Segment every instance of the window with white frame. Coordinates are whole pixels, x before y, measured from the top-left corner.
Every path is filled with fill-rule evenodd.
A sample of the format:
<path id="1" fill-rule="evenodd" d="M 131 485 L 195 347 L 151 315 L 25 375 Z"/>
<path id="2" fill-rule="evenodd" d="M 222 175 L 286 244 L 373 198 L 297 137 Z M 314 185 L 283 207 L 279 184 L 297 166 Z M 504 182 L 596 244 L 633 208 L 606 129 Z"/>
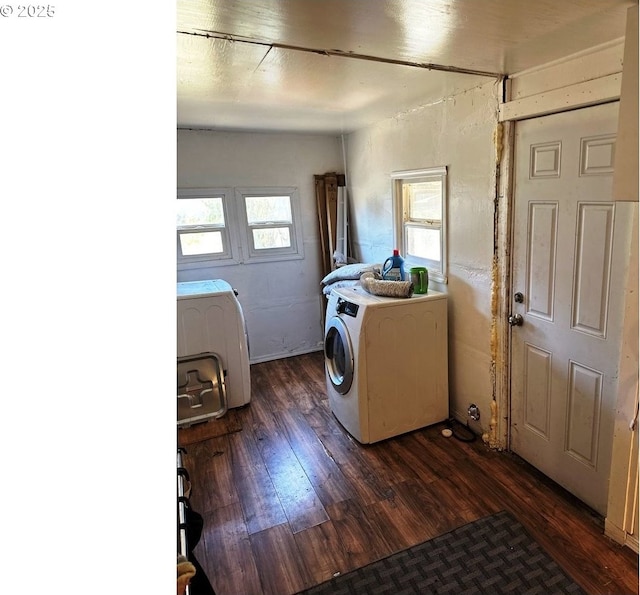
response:
<path id="1" fill-rule="evenodd" d="M 178 268 L 182 269 L 256 262 L 263 262 L 303 258 L 302 242 L 297 189 L 293 187 L 262 187 L 258 188 L 221 188 L 179 189 L 177 205 L 177 252 Z"/>
<path id="2" fill-rule="evenodd" d="M 177 225 L 177 252 L 178 264 L 199 263 L 212 260 L 218 263 L 233 260 L 234 253 L 229 225 L 229 202 L 231 193 L 229 189 L 180 189 L 178 193 L 178 197 L 176 213 Z"/>
<path id="3" fill-rule="evenodd" d="M 394 223 L 395 243 L 405 260 L 405 268 L 413 266 L 426 266 L 431 280 L 446 283 L 447 274 L 446 259 L 446 219 L 447 167 L 438 167 L 418 170 L 402 171 L 392 173 L 394 212 Z"/>
<path id="4" fill-rule="evenodd" d="M 292 187 L 270 188 L 235 188 L 236 202 L 244 229 L 243 239 L 244 262 L 271 260 L 281 260 L 302 257 L 302 239 L 300 235 L 301 227 L 298 218 L 298 198 L 297 189 Z"/>

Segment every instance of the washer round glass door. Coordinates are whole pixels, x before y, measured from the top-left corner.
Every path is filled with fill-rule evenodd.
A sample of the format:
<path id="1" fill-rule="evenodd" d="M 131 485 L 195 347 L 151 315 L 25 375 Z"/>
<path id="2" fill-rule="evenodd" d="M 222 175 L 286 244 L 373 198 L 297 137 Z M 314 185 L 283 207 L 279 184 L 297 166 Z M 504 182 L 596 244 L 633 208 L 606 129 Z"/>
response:
<path id="1" fill-rule="evenodd" d="M 350 389 L 353 379 L 354 356 L 348 331 L 346 326 L 340 317 L 335 316 L 328 323 L 325 335 L 324 345 L 325 363 L 329 378 L 336 391 L 341 394 L 346 394 Z"/>

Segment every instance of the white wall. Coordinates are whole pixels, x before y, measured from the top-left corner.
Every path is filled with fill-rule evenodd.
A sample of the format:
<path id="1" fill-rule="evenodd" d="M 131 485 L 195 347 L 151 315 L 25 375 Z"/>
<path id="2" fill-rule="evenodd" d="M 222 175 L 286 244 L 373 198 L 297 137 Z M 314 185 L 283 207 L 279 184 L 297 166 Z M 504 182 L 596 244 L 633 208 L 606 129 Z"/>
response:
<path id="1" fill-rule="evenodd" d="M 492 397 L 491 362 L 491 303 L 494 230 L 495 152 L 493 136 L 497 121 L 499 87 L 494 81 L 473 90 L 398 116 L 347 136 L 347 183 L 351 204 L 351 231 L 357 256 L 364 262 L 382 262 L 393 251 L 391 172 L 446 165 L 448 169 L 448 286 L 431 286 L 449 293 L 449 369 L 451 414 L 466 422 L 468 405 L 474 402 L 481 410 L 480 429 L 488 430 Z"/>
<path id="2" fill-rule="evenodd" d="M 321 269 L 314 175 L 332 171 L 341 172 L 343 168 L 342 147 L 340 138 L 331 136 L 179 130 L 177 148 L 177 182 L 179 188 L 293 186 L 298 188 L 302 214 L 304 259 L 291 261 L 200 268 L 178 272 L 178 281 L 210 279 L 224 279 L 236 289 L 246 319 L 249 337 L 251 362 L 264 361 L 313 351 L 320 348 L 323 339 L 322 314 L 325 303 L 320 291 Z"/>

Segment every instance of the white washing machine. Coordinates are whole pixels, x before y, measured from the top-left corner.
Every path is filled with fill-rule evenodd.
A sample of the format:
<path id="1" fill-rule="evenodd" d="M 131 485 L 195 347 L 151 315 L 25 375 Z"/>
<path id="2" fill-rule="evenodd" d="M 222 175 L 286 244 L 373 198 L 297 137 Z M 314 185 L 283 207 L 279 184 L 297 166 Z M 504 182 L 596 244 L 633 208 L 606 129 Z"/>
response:
<path id="1" fill-rule="evenodd" d="M 177 283 L 177 357 L 197 355 L 203 353 L 215 353 L 221 360 L 225 373 L 226 396 L 228 408 L 240 407 L 250 402 L 251 390 L 248 340 L 245 321 L 241 306 L 233 289 L 229 283 L 220 279 Z"/>
<path id="2" fill-rule="evenodd" d="M 331 410 L 343 427 L 361 443 L 372 443 L 446 420 L 449 415 L 448 374 L 447 295 L 431 291 L 426 294 L 401 299 L 373 296 L 359 286 L 350 288 L 333 289 L 329 297 L 326 316 L 324 346 L 326 384 Z"/>

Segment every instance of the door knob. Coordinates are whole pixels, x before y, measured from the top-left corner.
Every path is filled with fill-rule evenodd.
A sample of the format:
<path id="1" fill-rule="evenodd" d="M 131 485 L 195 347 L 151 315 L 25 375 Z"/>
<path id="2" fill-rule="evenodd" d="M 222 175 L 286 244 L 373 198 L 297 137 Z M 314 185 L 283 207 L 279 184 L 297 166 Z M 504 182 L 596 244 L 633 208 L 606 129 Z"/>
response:
<path id="1" fill-rule="evenodd" d="M 523 317 L 519 314 L 513 314 L 508 317 L 508 322 L 510 326 L 522 326 L 523 322 Z"/>

